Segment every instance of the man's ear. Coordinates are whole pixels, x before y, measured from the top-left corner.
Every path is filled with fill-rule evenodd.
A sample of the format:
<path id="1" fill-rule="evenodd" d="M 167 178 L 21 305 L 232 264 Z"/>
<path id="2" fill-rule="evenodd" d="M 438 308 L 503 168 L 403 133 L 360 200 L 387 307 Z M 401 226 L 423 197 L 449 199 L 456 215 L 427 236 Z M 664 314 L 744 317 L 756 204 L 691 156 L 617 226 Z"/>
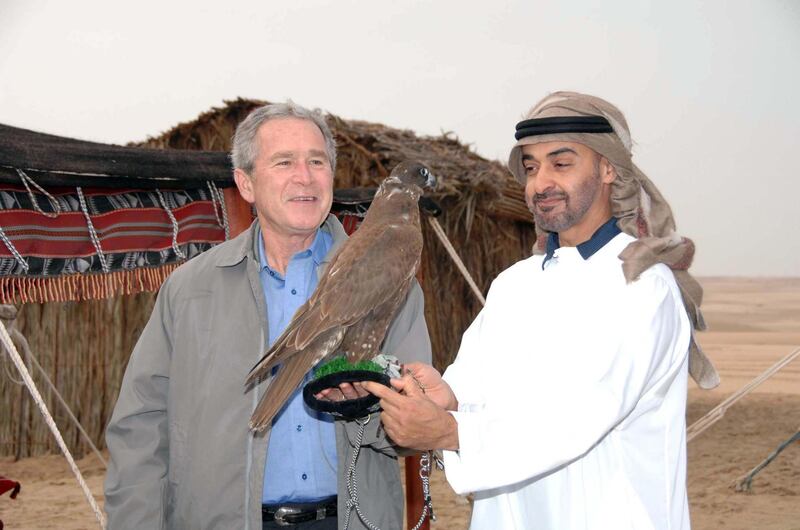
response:
<path id="1" fill-rule="evenodd" d="M 255 200 L 254 196 L 252 179 L 242 170 L 237 167 L 234 171 L 234 179 L 240 194 L 244 200 L 250 204 L 253 204 Z"/>
<path id="2" fill-rule="evenodd" d="M 602 182 L 608 184 L 612 183 L 617 177 L 617 173 L 615 167 L 604 157 L 602 157 L 600 163 L 600 174 Z"/>

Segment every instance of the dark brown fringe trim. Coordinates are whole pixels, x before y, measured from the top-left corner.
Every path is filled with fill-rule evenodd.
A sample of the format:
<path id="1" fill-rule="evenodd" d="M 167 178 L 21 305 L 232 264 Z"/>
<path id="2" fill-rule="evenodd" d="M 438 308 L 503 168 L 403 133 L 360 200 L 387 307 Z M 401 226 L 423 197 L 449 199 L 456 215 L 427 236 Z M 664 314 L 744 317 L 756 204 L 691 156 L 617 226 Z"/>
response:
<path id="1" fill-rule="evenodd" d="M 0 277 L 0 304 L 36 303 L 93 300 L 109 298 L 121 295 L 157 291 L 170 273 L 182 263 L 174 263 L 155 268 L 140 268 L 128 271 L 117 271 L 107 274 L 98 273 L 84 275 L 76 274 L 51 278 L 37 277 Z"/>

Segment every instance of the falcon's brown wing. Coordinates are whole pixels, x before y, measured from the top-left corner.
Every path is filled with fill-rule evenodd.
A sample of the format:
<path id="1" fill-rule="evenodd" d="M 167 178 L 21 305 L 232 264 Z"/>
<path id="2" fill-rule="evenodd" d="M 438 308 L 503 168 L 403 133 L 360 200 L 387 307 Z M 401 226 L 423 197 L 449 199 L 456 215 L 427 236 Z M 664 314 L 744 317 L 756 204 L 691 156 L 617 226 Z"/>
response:
<path id="1" fill-rule="evenodd" d="M 373 323 L 378 347 L 382 341 L 389 323 L 406 292 L 418 264 L 421 247 L 421 235 L 414 227 L 392 225 L 372 238 L 368 237 L 370 231 L 364 231 L 364 238 L 351 238 L 331 263 L 311 298 L 297 313 L 285 331 L 248 377 L 248 383 L 266 374 L 278 363 L 282 365 L 269 385 L 250 421 L 250 429 L 261 430 L 269 424 L 301 382 L 305 374 L 319 362 L 336 350 L 351 324 L 366 332 L 367 326 L 357 326 L 364 317 L 376 317 Z"/>
<path id="2" fill-rule="evenodd" d="M 339 326 L 350 326 L 369 314 L 374 308 L 382 306 L 396 294 L 398 287 L 406 285 L 418 265 L 423 240 L 418 228 L 414 226 L 393 224 L 374 230 L 359 229 L 341 249 L 331 262 L 320 281 L 313 295 L 298 311 L 292 321 L 281 336 L 253 369 L 246 380 L 248 384 L 267 374 L 272 367 L 308 348 L 319 334 Z M 335 349 L 336 344 L 331 351 L 317 352 L 311 357 L 318 359 L 306 371 Z"/>
<path id="3" fill-rule="evenodd" d="M 413 280 L 413 276 L 397 287 L 395 292 L 389 300 L 366 315 L 348 329 L 339 349 L 348 355 L 350 362 L 355 363 L 365 359 L 370 359 L 378 354 L 390 324 L 402 302 L 406 299 L 409 289 Z"/>
<path id="4" fill-rule="evenodd" d="M 355 232 L 353 244 L 343 250 L 324 277 L 325 286 L 317 291 L 321 314 L 329 318 L 335 314 L 335 321 L 350 324 L 367 315 L 369 311 L 386 303 L 416 272 L 422 247 L 422 238 L 418 226 L 408 225 L 389 225 L 378 232 L 365 230 L 362 237 L 356 238 L 361 232 Z"/>

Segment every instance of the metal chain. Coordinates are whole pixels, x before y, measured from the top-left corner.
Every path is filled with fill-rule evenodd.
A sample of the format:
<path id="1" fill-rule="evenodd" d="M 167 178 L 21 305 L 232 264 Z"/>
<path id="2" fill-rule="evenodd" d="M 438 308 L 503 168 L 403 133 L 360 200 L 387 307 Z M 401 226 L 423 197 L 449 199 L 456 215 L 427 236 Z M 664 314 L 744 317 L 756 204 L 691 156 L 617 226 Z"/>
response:
<path id="1" fill-rule="evenodd" d="M 420 468 L 419 475 L 421 479 L 424 503 L 422 514 L 417 524 L 412 530 L 417 530 L 421 527 L 428 512 L 430 512 L 431 522 L 436 520 L 433 510 L 432 501 L 430 491 L 431 454 L 431 452 L 429 451 L 422 454 L 420 458 Z"/>
<path id="2" fill-rule="evenodd" d="M 355 477 L 356 465 L 364 435 L 366 425 L 369 423 L 371 416 L 367 416 L 366 421 L 356 420 L 356 423 L 360 426 L 357 435 L 352 457 L 347 473 L 347 486 L 349 498 L 346 502 L 347 509 L 344 530 L 348 530 L 353 508 L 363 523 L 371 530 L 380 530 L 376 525 L 366 518 L 360 507 Z M 429 477 L 431 468 L 430 463 L 430 452 L 425 452 L 420 459 L 420 470 L 419 474 L 422 481 L 424 500 L 425 504 L 419 520 L 412 530 L 419 530 L 423 524 L 429 511 L 431 515 L 431 520 L 435 521 L 430 493 Z"/>
<path id="3" fill-rule="evenodd" d="M 85 217 L 90 235 L 90 239 L 95 247 L 99 259 L 101 264 L 102 271 L 105 273 L 110 273 L 110 267 L 102 250 L 99 239 L 96 232 L 90 217 L 85 199 L 81 187 L 76 187 L 77 192 L 81 209 Z"/>
<path id="4" fill-rule="evenodd" d="M 49 218 L 57 218 L 62 211 L 61 206 L 54 197 L 39 185 L 21 169 L 16 168 L 16 170 L 26 188 L 34 210 Z M 29 182 L 48 198 L 54 210 L 53 213 L 44 212 L 40 207 L 37 200 L 30 187 Z"/>
<path id="5" fill-rule="evenodd" d="M 156 189 L 157 196 L 162 207 L 166 212 L 172 224 L 173 229 L 172 240 L 172 247 L 176 255 L 180 259 L 186 259 L 186 255 L 181 250 L 178 245 L 177 238 L 179 230 L 179 226 L 175 217 L 171 210 L 168 206 L 161 191 Z"/>

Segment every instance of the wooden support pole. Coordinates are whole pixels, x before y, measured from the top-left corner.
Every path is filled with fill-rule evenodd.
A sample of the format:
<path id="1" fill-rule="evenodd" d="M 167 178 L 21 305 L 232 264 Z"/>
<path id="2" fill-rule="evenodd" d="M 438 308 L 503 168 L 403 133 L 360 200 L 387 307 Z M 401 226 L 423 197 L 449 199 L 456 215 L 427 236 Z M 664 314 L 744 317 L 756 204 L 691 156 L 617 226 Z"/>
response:
<path id="1" fill-rule="evenodd" d="M 407 530 L 411 530 L 417 523 L 424 507 L 424 502 L 421 478 L 419 473 L 421 455 L 405 456 L 406 508 Z M 429 514 L 418 530 L 430 530 L 430 518 Z"/>

